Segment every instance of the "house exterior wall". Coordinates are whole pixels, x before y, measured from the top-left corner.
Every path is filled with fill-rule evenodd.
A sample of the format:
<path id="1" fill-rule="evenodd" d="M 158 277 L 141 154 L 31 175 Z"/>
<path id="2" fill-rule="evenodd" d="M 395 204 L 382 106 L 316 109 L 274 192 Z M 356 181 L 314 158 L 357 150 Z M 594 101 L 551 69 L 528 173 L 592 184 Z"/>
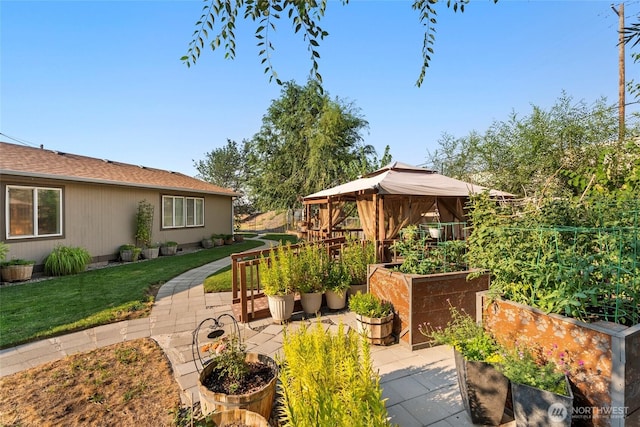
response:
<path id="1" fill-rule="evenodd" d="M 2 195 L 0 199 L 2 220 L 0 225 L 1 237 L 9 246 L 7 259 L 18 258 L 35 260 L 37 266 L 42 265 L 47 255 L 58 245 L 83 247 L 89 251 L 95 262 L 117 259 L 119 246 L 128 243 L 135 243 L 135 217 L 139 202 L 144 199 L 154 205 L 154 218 L 152 238 L 153 242 L 176 241 L 182 246 L 198 245 L 201 239 L 214 233 L 229 234 L 233 233 L 232 210 L 232 197 L 206 194 L 188 191 L 154 189 L 108 185 L 9 176 L 3 175 L 0 180 Z M 63 235 L 58 237 L 15 239 L 6 239 L 6 185 L 19 185 L 61 187 L 63 191 Z M 171 229 L 161 229 L 162 203 L 162 195 L 200 197 L 204 198 L 204 227 L 190 227 Z"/>

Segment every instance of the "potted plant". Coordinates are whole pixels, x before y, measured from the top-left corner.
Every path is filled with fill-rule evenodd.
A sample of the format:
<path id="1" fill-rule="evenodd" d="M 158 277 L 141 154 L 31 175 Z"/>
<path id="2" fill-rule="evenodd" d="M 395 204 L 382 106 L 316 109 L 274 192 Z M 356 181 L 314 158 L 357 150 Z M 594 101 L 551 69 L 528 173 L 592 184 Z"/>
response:
<path id="1" fill-rule="evenodd" d="M 294 264 L 294 255 L 290 244 L 279 246 L 270 250 L 268 257 L 262 256 L 259 273 L 259 278 L 264 292 L 268 299 L 269 309 L 274 322 L 282 323 L 290 319 L 293 313 L 294 305 L 294 288 L 293 284 Z"/>
<path id="2" fill-rule="evenodd" d="M 329 262 L 326 250 L 321 245 L 306 244 L 302 244 L 299 249 L 298 256 L 296 260 L 297 272 L 297 288 L 300 294 L 300 300 L 304 312 L 309 315 L 314 315 L 318 313 L 322 304 L 322 297 L 325 291 L 325 280 L 327 268 Z"/>
<path id="3" fill-rule="evenodd" d="M 390 340 L 393 328 L 393 323 L 394 315 L 393 306 L 387 301 L 383 301 L 372 294 L 359 292 L 350 296 L 348 304 L 349 310 L 354 312 L 356 315 L 357 330 L 366 336 L 370 343 L 375 344 L 387 344 Z"/>
<path id="4" fill-rule="evenodd" d="M 213 423 L 213 426 L 220 427 L 234 427 L 238 426 L 249 427 L 270 427 L 270 426 L 266 418 L 255 412 L 244 409 L 235 408 L 216 412 L 210 415 L 210 419 Z"/>
<path id="5" fill-rule="evenodd" d="M 142 256 L 146 259 L 154 259 L 158 257 L 160 252 L 160 244 L 158 243 L 150 243 L 144 247 L 141 252 Z"/>
<path id="6" fill-rule="evenodd" d="M 232 234 L 226 234 L 223 236 L 224 244 L 227 245 L 232 245 L 234 242 L 234 238 Z"/>
<path id="7" fill-rule="evenodd" d="M 168 241 L 161 244 L 160 250 L 161 254 L 165 256 L 174 255 L 177 253 L 178 243 L 174 241 Z"/>
<path id="8" fill-rule="evenodd" d="M 348 270 L 350 275 L 351 281 L 348 293 L 350 295 L 360 292 L 365 293 L 367 289 L 368 265 L 375 263 L 375 245 L 369 241 L 360 241 L 359 239 L 349 236 L 341 249 L 341 257 L 342 261 Z"/>
<path id="9" fill-rule="evenodd" d="M 508 349 L 504 348 L 494 360 L 497 368 L 510 380 L 514 419 L 518 427 L 523 427 L 534 425 L 571 426 L 573 402 L 573 394 L 565 371 L 570 369 L 562 352 L 560 356 L 565 366 L 558 366 L 544 354 L 540 347 L 536 347 L 533 351 L 517 341 L 515 347 Z"/>
<path id="10" fill-rule="evenodd" d="M 224 244 L 224 239 L 223 235 L 214 233 L 211 237 L 212 237 L 213 242 L 214 246 L 223 246 Z"/>
<path id="11" fill-rule="evenodd" d="M 35 261 L 22 259 L 13 259 L 9 261 L 2 262 L 1 269 L 2 280 L 6 282 L 26 281 L 31 279 Z"/>
<path id="12" fill-rule="evenodd" d="M 326 290 L 325 294 L 328 308 L 334 310 L 344 309 L 346 305 L 347 290 L 349 289 L 351 282 L 351 277 L 348 270 L 340 260 L 330 260 L 328 268 L 328 272 L 326 280 Z"/>
<path id="13" fill-rule="evenodd" d="M 132 262 L 137 261 L 141 253 L 141 249 L 132 244 L 124 244 L 119 247 L 119 253 L 121 261 L 126 262 Z"/>
<path id="14" fill-rule="evenodd" d="M 213 239 L 210 237 L 206 237 L 206 236 L 201 239 L 201 244 L 203 248 L 208 249 L 213 247 L 214 246 Z"/>
<path id="15" fill-rule="evenodd" d="M 228 336 L 223 336 L 201 346 L 200 352 L 210 355 L 199 375 L 198 384 L 202 414 L 207 415 L 213 412 L 240 409 L 254 412 L 267 419 L 271 416 L 278 374 L 278 368 L 275 360 L 268 356 L 256 353 L 247 353 L 245 347 L 235 333 Z"/>
<path id="16" fill-rule="evenodd" d="M 420 331 L 432 344 L 453 346 L 455 363 L 459 388 L 464 406 L 474 424 L 493 425 L 499 425 L 503 417 L 509 386 L 509 380 L 494 366 L 493 361 L 500 361 L 498 354 L 500 347 L 488 332 L 465 312 L 451 305 L 449 307 L 451 318 L 446 327 L 433 327 L 429 324 L 421 324 Z"/>
<path id="17" fill-rule="evenodd" d="M 233 235 L 233 237 L 234 241 L 238 243 L 244 242 L 244 235 L 242 234 L 237 234 L 237 233 Z"/>

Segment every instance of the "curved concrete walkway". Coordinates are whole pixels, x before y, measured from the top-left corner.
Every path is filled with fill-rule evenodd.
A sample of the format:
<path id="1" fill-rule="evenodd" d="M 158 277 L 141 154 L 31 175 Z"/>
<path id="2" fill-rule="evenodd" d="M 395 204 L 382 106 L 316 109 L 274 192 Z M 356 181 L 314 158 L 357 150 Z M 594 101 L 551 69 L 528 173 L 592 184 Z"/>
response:
<path id="1" fill-rule="evenodd" d="M 160 288 L 150 316 L 146 318 L 119 322 L 57 337 L 43 340 L 0 351 L 0 376 L 5 376 L 51 361 L 61 359 L 73 353 L 83 352 L 124 341 L 150 336 L 159 343 L 170 361 L 179 387 L 183 404 L 189 406 L 199 400 L 197 387 L 198 373 L 192 354 L 193 332 L 203 320 L 227 313 L 231 314 L 231 293 L 204 293 L 202 282 L 210 274 L 230 264 L 232 260 L 228 257 L 189 271 L 169 281 Z M 373 363 L 380 375 L 388 410 L 393 422 L 402 427 L 454 427 L 472 426 L 460 400 L 452 351 L 446 347 L 436 347 L 413 352 L 398 343 L 387 347 L 372 346 Z M 270 318 L 239 325 L 248 351 L 275 356 L 281 350 L 283 326 L 273 323 Z M 297 313 L 287 328 L 298 328 L 301 324 L 321 321 L 326 328 L 335 329 L 340 322 L 351 327 L 356 323 L 353 315 L 347 311 L 339 312 L 323 312 L 322 316 L 309 320 Z"/>

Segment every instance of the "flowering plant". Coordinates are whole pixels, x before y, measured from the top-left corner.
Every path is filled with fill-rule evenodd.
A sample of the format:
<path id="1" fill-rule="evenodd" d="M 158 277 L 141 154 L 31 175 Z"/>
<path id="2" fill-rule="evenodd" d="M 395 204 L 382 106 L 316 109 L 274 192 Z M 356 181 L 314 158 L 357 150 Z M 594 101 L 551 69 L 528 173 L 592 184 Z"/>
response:
<path id="1" fill-rule="evenodd" d="M 465 359 L 475 361 L 487 361 L 498 352 L 499 346 L 491 334 L 484 329 L 482 325 L 476 323 L 474 319 L 462 309 L 459 310 L 450 304 L 450 311 L 451 319 L 444 328 L 440 327 L 434 328 L 428 323 L 419 326 L 420 333 L 427 337 L 435 344 L 442 344 L 451 346 L 465 357 Z"/>
<path id="2" fill-rule="evenodd" d="M 561 363 L 557 364 L 546 356 L 551 356 L 551 351 L 544 355 L 540 347 L 529 348 L 521 343 L 516 342 L 515 347 L 511 349 L 504 348 L 492 358 L 492 362 L 511 382 L 522 384 L 563 395 L 568 395 L 568 385 L 565 376 L 568 372 L 564 369 L 568 367 L 562 358 Z"/>

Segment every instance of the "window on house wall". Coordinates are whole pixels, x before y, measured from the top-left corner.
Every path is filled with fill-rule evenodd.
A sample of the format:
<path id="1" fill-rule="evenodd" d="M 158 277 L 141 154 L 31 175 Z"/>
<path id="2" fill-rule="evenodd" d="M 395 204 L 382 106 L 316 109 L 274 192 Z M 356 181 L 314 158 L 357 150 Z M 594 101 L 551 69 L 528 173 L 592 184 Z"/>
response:
<path id="1" fill-rule="evenodd" d="M 7 209 L 6 220 L 7 239 L 45 237 L 62 235 L 62 189 L 55 188 L 18 186 L 7 185 L 6 190 L 6 205 Z"/>
<path id="2" fill-rule="evenodd" d="M 176 196 L 163 196 L 162 208 L 163 210 L 163 228 L 172 228 L 189 227 L 204 226 L 204 199 L 200 198 Z"/>

